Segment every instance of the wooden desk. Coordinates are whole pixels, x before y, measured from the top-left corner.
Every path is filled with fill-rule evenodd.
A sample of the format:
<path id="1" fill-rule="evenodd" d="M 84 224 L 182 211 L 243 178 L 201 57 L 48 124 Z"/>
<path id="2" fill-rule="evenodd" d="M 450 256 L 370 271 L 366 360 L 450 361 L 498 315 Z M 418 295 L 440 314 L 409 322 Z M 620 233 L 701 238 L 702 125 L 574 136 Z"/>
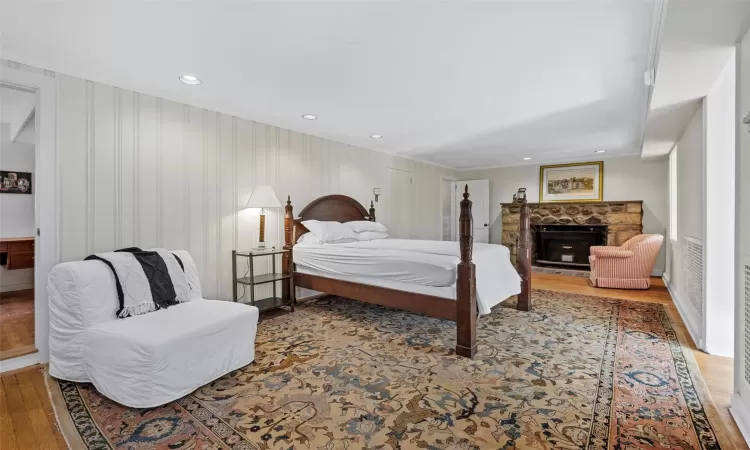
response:
<path id="1" fill-rule="evenodd" d="M 25 269 L 34 267 L 34 251 L 35 237 L 24 237 L 22 238 L 0 238 L 0 265 L 8 270 Z"/>

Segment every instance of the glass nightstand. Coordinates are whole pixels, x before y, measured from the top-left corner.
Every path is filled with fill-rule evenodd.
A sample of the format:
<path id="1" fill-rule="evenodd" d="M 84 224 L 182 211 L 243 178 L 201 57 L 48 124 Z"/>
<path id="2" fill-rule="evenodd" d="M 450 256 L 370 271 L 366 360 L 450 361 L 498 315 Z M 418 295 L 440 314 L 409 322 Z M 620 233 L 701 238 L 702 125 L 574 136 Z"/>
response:
<path id="1" fill-rule="evenodd" d="M 295 306 L 295 299 L 293 294 L 292 275 L 284 271 L 276 272 L 276 263 L 277 255 L 283 255 L 290 250 L 271 248 L 264 250 L 255 249 L 248 251 L 232 251 L 233 293 L 233 301 L 238 302 L 238 285 L 249 286 L 250 296 L 250 304 L 257 307 L 261 312 L 288 305 L 293 313 Z M 272 257 L 272 273 L 254 275 L 254 261 L 257 257 Z M 272 283 L 272 296 L 256 300 L 255 286 Z M 238 277 L 237 268 L 237 258 L 247 258 L 248 269 L 246 276 Z M 282 295 L 277 295 L 277 281 L 282 283 Z M 285 288 L 284 283 L 288 283 Z"/>

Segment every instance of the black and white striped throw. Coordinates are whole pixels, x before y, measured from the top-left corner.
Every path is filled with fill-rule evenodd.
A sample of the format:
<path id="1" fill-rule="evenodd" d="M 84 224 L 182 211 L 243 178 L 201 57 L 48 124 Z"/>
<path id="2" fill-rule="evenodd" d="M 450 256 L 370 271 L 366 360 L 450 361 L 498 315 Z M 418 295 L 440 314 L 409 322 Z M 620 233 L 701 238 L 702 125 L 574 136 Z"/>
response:
<path id="1" fill-rule="evenodd" d="M 119 303 L 117 317 L 124 318 L 146 313 L 188 301 L 190 286 L 184 273 L 184 267 L 182 261 L 175 255 L 169 251 L 161 248 L 145 250 L 133 247 L 106 253 L 101 253 L 89 256 L 84 260 L 97 260 L 103 262 L 112 270 L 115 280 Z"/>

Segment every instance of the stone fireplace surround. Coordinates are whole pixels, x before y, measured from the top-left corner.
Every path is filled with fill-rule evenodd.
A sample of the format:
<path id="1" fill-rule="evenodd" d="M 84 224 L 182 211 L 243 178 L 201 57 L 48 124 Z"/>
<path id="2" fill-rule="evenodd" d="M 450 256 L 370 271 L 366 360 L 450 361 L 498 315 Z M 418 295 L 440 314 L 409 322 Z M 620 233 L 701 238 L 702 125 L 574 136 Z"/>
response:
<path id="1" fill-rule="evenodd" d="M 607 245 L 620 245 L 632 237 L 642 234 L 643 201 L 609 201 L 605 202 L 579 202 L 529 203 L 531 225 L 552 224 L 563 225 L 586 224 L 607 225 Z M 520 214 L 520 205 L 515 203 L 503 203 L 501 212 L 502 228 L 501 244 L 509 248 L 512 264 L 516 265 L 516 251 L 519 234 Z M 532 236 L 532 244 L 537 240 Z"/>

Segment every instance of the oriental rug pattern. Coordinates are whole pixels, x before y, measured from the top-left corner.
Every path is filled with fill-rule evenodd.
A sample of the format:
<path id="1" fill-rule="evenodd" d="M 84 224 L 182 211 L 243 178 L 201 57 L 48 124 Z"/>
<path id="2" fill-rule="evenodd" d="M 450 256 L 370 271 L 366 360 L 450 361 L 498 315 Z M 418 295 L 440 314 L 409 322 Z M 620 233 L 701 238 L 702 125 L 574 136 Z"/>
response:
<path id="1" fill-rule="evenodd" d="M 71 445 L 91 449 L 383 449 L 640 449 L 647 448 L 708 449 L 731 448 L 691 356 L 661 305 L 545 291 L 534 291 L 532 313 L 501 306 L 478 322 L 479 351 L 473 361 L 454 356 L 455 328 L 451 322 L 331 297 L 300 306 L 297 312 L 263 320 L 258 329 L 256 361 L 166 406 L 143 410 L 126 408 L 103 397 L 90 385 L 50 380 L 52 395 L 64 434 Z"/>

